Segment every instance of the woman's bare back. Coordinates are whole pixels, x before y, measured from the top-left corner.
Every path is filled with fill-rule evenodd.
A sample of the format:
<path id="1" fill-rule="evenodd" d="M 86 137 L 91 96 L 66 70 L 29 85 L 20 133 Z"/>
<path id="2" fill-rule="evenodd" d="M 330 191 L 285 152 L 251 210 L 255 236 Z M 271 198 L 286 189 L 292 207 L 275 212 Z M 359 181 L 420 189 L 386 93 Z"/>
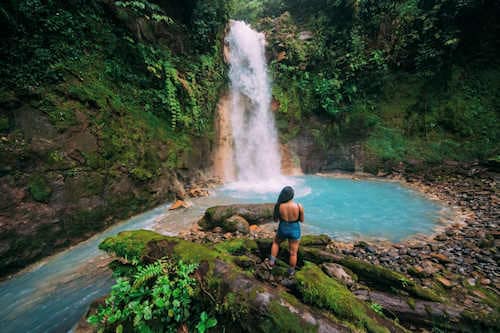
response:
<path id="1" fill-rule="evenodd" d="M 304 220 L 304 213 L 303 209 L 301 205 L 294 202 L 294 201 L 291 200 L 287 202 L 282 204 L 281 204 L 279 208 L 280 216 L 282 220 L 292 222 L 301 220 L 299 221 L 303 222 Z"/>

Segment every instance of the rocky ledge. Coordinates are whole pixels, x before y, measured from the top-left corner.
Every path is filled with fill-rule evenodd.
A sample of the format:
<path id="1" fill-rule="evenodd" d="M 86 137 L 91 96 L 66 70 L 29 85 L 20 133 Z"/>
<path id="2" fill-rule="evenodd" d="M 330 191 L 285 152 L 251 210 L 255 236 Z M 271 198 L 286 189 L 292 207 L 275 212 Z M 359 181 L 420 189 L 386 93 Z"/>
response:
<path id="1" fill-rule="evenodd" d="M 304 236 L 299 252 L 298 271 L 294 277 L 288 276 L 286 260 L 288 255 L 286 246 L 281 247 L 278 263 L 271 269 L 262 263 L 270 251 L 271 239 L 233 239 L 218 243 L 199 244 L 178 238 L 164 236 L 147 230 L 140 230 L 121 233 L 104 241 L 100 248 L 119 257 L 112 266 L 116 270 L 125 270 L 130 263 L 125 258 L 136 258 L 143 263 L 151 263 L 158 259 L 168 257 L 199 264 L 196 274 L 202 291 L 195 301 L 213 308 L 218 321 L 217 331 L 272 332 L 396 332 L 441 330 L 463 332 L 493 332 L 500 328 L 498 320 L 498 296 L 476 286 L 465 289 L 450 289 L 440 283 L 439 278 L 433 278 L 431 283 L 424 285 L 419 278 L 364 261 L 351 255 L 332 252 L 332 241 L 326 236 Z M 460 293 L 471 295 L 481 295 L 473 305 L 460 302 Z"/>

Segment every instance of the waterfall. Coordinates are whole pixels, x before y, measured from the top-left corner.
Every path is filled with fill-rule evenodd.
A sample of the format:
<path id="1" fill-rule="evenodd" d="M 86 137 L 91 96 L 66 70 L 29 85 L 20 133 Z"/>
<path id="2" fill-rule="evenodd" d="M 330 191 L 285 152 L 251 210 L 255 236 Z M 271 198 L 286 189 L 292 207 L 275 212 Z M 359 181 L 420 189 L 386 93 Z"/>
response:
<path id="1" fill-rule="evenodd" d="M 231 84 L 231 123 L 234 148 L 234 159 L 237 182 L 255 185 L 275 182 L 281 178 L 281 161 L 276 128 L 273 115 L 270 106 L 272 97 L 270 80 L 268 75 L 265 54 L 265 38 L 263 34 L 251 29 L 249 25 L 240 21 L 231 21 L 230 30 L 226 38 L 230 52 L 229 60 L 230 66 L 229 76 Z"/>

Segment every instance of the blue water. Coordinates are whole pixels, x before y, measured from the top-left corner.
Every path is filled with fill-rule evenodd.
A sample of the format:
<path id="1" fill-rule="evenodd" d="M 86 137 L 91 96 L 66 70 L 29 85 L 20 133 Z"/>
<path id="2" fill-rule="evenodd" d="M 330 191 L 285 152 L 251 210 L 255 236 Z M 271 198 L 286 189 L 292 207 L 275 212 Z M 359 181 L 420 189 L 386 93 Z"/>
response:
<path id="1" fill-rule="evenodd" d="M 110 272 L 106 268 L 107 256 L 96 247 L 104 238 L 122 231 L 143 228 L 149 229 L 156 218 L 164 213 L 167 206 L 161 206 L 150 211 L 132 218 L 68 250 L 47 259 L 9 280 L 0 283 L 0 331 L 5 333 L 10 332 L 67 332 L 78 321 L 92 301 L 107 294 L 113 282 Z"/>
<path id="2" fill-rule="evenodd" d="M 75 325 L 93 300 L 107 294 L 113 282 L 110 271 L 106 268 L 109 257 L 96 247 L 106 237 L 122 231 L 142 228 L 153 229 L 166 234 L 173 234 L 188 227 L 202 215 L 206 208 L 217 205 L 241 202 L 275 202 L 282 184 L 275 182 L 271 190 L 243 184 L 244 191 L 236 185 L 219 188 L 212 196 L 193 200 L 193 207 L 183 210 L 167 211 L 168 204 L 160 206 L 121 223 L 92 238 L 57 255 L 48 258 L 7 280 L 0 282 L 0 332 L 67 332 Z M 377 238 L 397 241 L 418 233 L 428 234 L 432 232 L 440 215 L 441 206 L 417 193 L 396 183 L 377 181 L 355 181 L 348 179 L 336 179 L 314 176 L 305 176 L 296 178 L 285 178 L 286 184 L 292 184 L 296 190 L 296 200 L 304 205 L 305 215 L 304 233 L 326 233 L 338 239 Z"/>
<path id="3" fill-rule="evenodd" d="M 431 234 L 443 212 L 443 206 L 396 182 L 344 179 L 315 176 L 304 176 L 289 179 L 296 192 L 295 200 L 304 206 L 305 214 L 305 222 L 303 226 L 303 232 L 316 234 L 321 233 L 327 234 L 336 239 L 349 240 L 364 238 L 395 241 L 399 241 L 416 234 Z M 279 192 L 262 192 L 243 191 L 230 186 L 219 190 L 226 195 L 236 197 L 245 202 L 275 202 Z"/>

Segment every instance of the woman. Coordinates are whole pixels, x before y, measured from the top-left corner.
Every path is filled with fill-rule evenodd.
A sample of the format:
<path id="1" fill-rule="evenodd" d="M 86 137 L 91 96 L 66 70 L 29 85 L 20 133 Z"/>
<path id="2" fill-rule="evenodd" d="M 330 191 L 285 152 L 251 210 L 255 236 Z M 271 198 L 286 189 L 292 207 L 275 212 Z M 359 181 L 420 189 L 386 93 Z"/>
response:
<path id="1" fill-rule="evenodd" d="M 286 239 L 288 240 L 290 257 L 289 258 L 289 271 L 290 275 L 294 275 L 297 261 L 297 255 L 301 234 L 299 222 L 304 222 L 304 211 L 301 205 L 293 201 L 294 191 L 292 187 L 286 185 L 282 190 L 274 207 L 274 220 L 275 222 L 279 221 L 279 226 L 271 248 L 271 254 L 267 264 L 271 267 L 274 266 L 281 242 Z"/>

